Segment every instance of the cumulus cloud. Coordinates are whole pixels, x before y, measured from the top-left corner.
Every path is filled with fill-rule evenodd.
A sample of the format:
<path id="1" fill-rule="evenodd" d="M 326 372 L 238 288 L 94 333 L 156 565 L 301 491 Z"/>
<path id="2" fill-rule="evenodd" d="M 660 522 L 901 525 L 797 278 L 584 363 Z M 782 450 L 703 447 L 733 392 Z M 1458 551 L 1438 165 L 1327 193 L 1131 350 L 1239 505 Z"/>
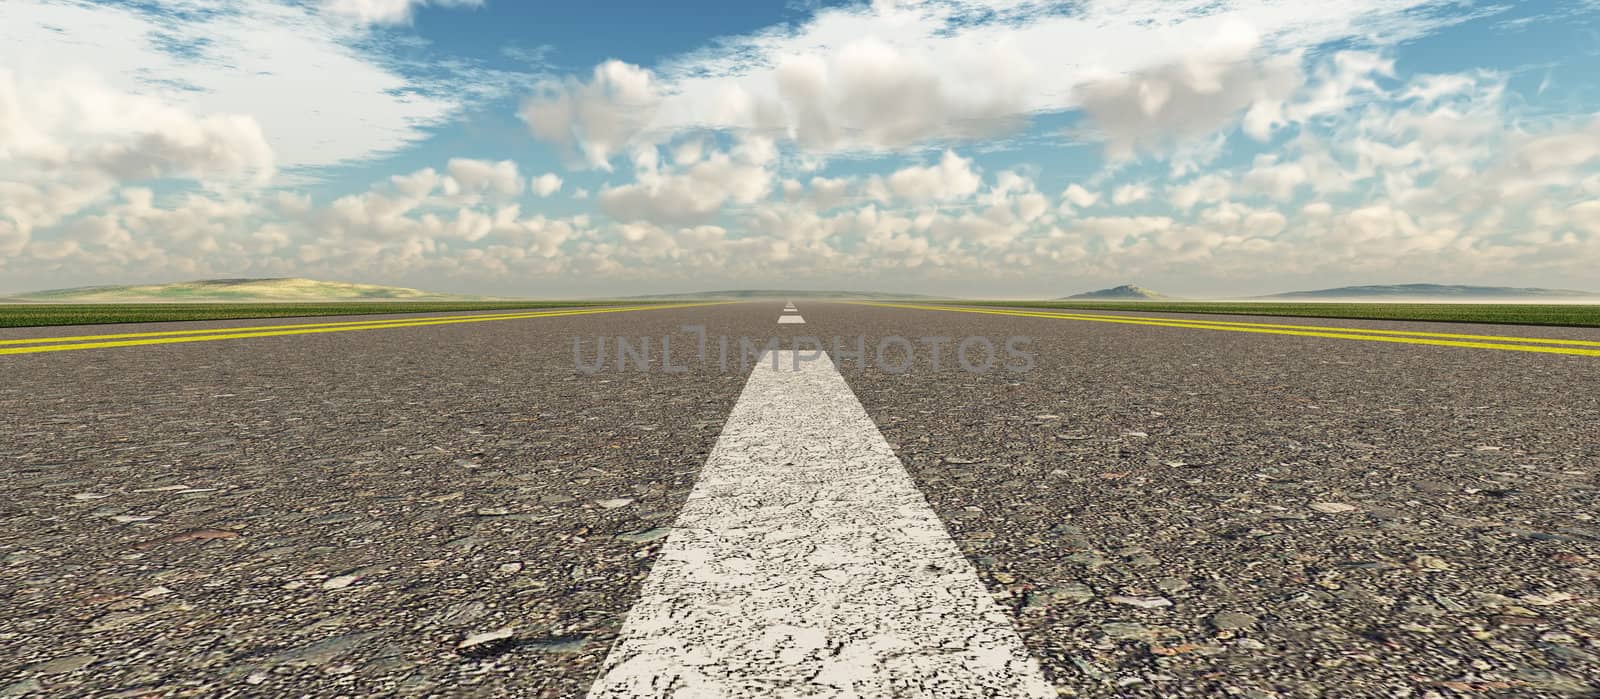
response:
<path id="1" fill-rule="evenodd" d="M 531 186 L 533 193 L 541 197 L 548 197 L 559 191 L 562 187 L 563 183 L 563 179 L 554 173 L 546 173 L 536 178 L 533 178 Z"/>
<path id="2" fill-rule="evenodd" d="M 1099 202 L 1099 194 L 1088 190 L 1079 184 L 1073 183 L 1063 190 L 1061 197 L 1063 207 L 1087 208 Z"/>
<path id="3" fill-rule="evenodd" d="M 774 79 L 788 132 L 802 148 L 827 151 L 844 148 L 895 149 L 933 138 L 969 138 L 991 134 L 1016 126 L 1032 66 L 1024 57 L 1003 45 L 966 51 L 971 59 L 962 63 L 971 76 L 936 72 L 922 56 L 911 55 L 880 41 L 864 38 L 847 45 L 825 59 L 812 54 L 785 59 L 776 69 Z M 975 85 L 971 78 L 980 72 L 989 79 Z M 752 120 L 749 126 L 762 126 L 759 120 Z"/>
<path id="4" fill-rule="evenodd" d="M 1217 173 L 1210 173 L 1169 188 L 1169 200 L 1172 205 L 1183 210 L 1192 209 L 1197 203 L 1221 201 L 1225 199 L 1231 194 L 1233 187 L 1229 179 Z"/>
<path id="5" fill-rule="evenodd" d="M 931 141 L 987 137 L 1024 123 L 1034 115 L 1090 106 L 1119 149 L 1153 146 L 1172 138 L 1208 132 L 1243 114 L 1251 133 L 1266 134 L 1283 120 L 1283 98 L 1299 81 L 1298 55 L 1305 49 L 1344 40 L 1393 42 L 1417 36 L 1451 20 L 1417 10 L 1437 0 L 1363 1 L 1296 6 L 1292 12 L 1252 2 L 1177 0 L 1163 3 L 1084 2 L 1066 14 L 1036 3 L 1013 3 L 998 11 L 989 4 L 956 2 L 880 3 L 892 10 L 874 11 L 860 6 L 823 9 L 799 26 L 730 38 L 658 68 L 665 89 L 656 127 L 671 132 L 699 129 L 756 130 L 782 133 L 809 152 L 900 149 Z"/>
<path id="6" fill-rule="evenodd" d="M 523 182 L 515 162 L 509 160 L 492 161 L 464 158 L 453 158 L 448 162 L 446 170 L 450 179 L 447 185 L 447 194 L 491 194 L 504 198 L 519 195 L 523 190 Z"/>
<path id="7" fill-rule="evenodd" d="M 850 178 L 813 176 L 807 184 L 795 179 L 784 180 L 781 184 L 783 198 L 787 201 L 804 203 L 819 211 L 829 210 L 846 202 L 854 183 Z"/>
<path id="8" fill-rule="evenodd" d="M 110 90 L 152 99 L 192 114 L 245 114 L 259 125 L 280 169 L 302 171 L 391 153 L 423 137 L 429 128 L 445 122 L 471 101 L 507 88 L 509 77 L 460 64 L 436 65 L 425 78 L 397 67 L 392 57 L 356 48 L 365 30 L 323 18 L 313 3 L 190 1 L 175 3 L 62 3 L 49 0 L 8 0 L 0 3 L 0 24 L 6 36 L 0 43 L 0 63 L 39 84 L 90 71 Z M 194 47 L 193 51 L 174 51 L 172 42 Z"/>
<path id="9" fill-rule="evenodd" d="M 888 190 L 894 197 L 913 202 L 948 202 L 964 199 L 976 193 L 982 182 L 980 175 L 973 169 L 973 160 L 964 158 L 947 149 L 938 163 L 930 166 L 912 166 L 896 171 L 888 176 L 885 182 Z"/>
<path id="10" fill-rule="evenodd" d="M 120 92 L 87 75 L 43 81 L 25 80 L 8 69 L 0 68 L 0 254 L 19 254 L 37 229 L 52 226 L 104 199 L 119 186 L 153 180 L 188 180 L 215 188 L 257 187 L 270 181 L 275 170 L 273 152 L 256 122 L 246 115 L 198 115 L 151 98 Z M 77 248 L 54 241 L 37 241 L 39 252 L 58 260 Z"/>
<path id="11" fill-rule="evenodd" d="M 8 69 L 0 68 L 0 158 L 55 171 L 96 171 L 117 179 L 142 180 L 172 177 L 199 179 L 245 179 L 259 184 L 268 181 L 274 173 L 274 155 L 258 123 L 249 115 L 196 115 L 156 99 L 121 92 L 86 74 L 45 81 L 26 81 Z"/>
<path id="12" fill-rule="evenodd" d="M 747 142 L 730 152 L 717 152 L 680 170 L 659 170 L 653 156 L 654 148 L 644 151 L 643 164 L 634 183 L 602 189 L 598 198 L 602 210 L 617 220 L 630 222 L 639 221 L 668 224 L 690 224 L 708 222 L 720 212 L 725 204 L 751 204 L 766 196 L 771 188 L 772 175 L 767 166 L 774 154 L 768 145 L 751 144 Z"/>
<path id="13" fill-rule="evenodd" d="M 1600 129 L 1591 118 L 1526 117 L 1504 93 L 1505 76 L 1481 72 L 1401 77 L 1387 53 L 1299 51 L 1374 28 L 1368 17 L 1410 22 L 1403 3 L 1329 3 L 1305 9 L 1309 19 L 1228 1 L 1178 0 L 1129 10 L 1126 3 L 1087 3 L 1069 16 L 1035 16 L 1026 2 L 1003 22 L 967 14 L 969 3 L 894 3 L 870 14 L 862 7 L 823 10 L 812 23 L 722 45 L 647 69 L 611 60 L 578 79 L 546 82 L 519 109 L 531 134 L 564 150 L 574 166 L 612 171 L 595 191 L 600 216 L 545 217 L 523 210 L 569 185 L 558 173 L 524 172 L 513 160 L 437 159 L 432 167 L 380 179 L 370 190 L 334 197 L 261 187 L 286 162 L 272 145 L 270 124 L 166 99 L 146 104 L 124 87 L 57 99 L 12 75 L 0 81 L 0 270 L 63 275 L 133 265 L 160 275 L 318 274 L 544 280 L 564 292 L 590 280 L 703 284 L 710 269 L 719 280 L 790 278 L 844 283 L 865 275 L 915 284 L 966 279 L 1009 290 L 1008 280 L 1193 275 L 1425 274 L 1443 268 L 1573 277 L 1600 263 Z M 959 141 L 998 135 L 1035 115 L 1082 108 L 1114 155 L 1145 155 L 1161 163 L 1114 165 L 1074 183 L 1077 163 L 981 155 Z M 904 151 L 929 156 L 876 170 L 848 151 Z M 139 115 L 138 121 L 91 117 L 90 104 Z M 1241 18 L 1254 32 L 1225 29 Z"/>
<path id="14" fill-rule="evenodd" d="M 1113 190 L 1111 201 L 1113 205 L 1122 206 L 1143 201 L 1150 197 L 1150 188 L 1146 183 L 1136 182 L 1119 186 Z"/>
<path id="15" fill-rule="evenodd" d="M 1258 57 L 1259 38 L 1251 28 L 1237 24 L 1226 27 L 1209 47 L 1177 63 L 1157 66 L 1083 83 L 1074 90 L 1079 103 L 1105 137 L 1108 155 L 1121 159 L 1141 150 L 1153 150 L 1208 134 L 1231 123 L 1242 121 L 1244 132 L 1262 141 L 1284 122 L 1285 102 L 1303 82 L 1299 54 Z"/>
<path id="16" fill-rule="evenodd" d="M 575 148 L 587 165 L 610 172 L 612 158 L 641 136 L 649 125 L 661 101 L 660 87 L 651 71 L 621 61 L 609 60 L 595 67 L 589 81 L 569 78 L 563 82 L 547 82 L 539 86 L 536 93 L 524 101 L 519 114 L 535 137 L 563 147 Z"/>

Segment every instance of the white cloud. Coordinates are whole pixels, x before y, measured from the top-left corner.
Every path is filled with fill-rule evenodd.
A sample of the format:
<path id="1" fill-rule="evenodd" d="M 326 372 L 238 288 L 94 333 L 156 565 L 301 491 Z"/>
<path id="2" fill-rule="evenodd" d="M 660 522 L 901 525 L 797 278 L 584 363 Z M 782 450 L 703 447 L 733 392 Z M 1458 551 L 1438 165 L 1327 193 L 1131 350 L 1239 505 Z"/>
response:
<path id="1" fill-rule="evenodd" d="M 768 126 L 766 114 L 782 114 L 782 127 L 803 148 L 822 151 L 842 149 L 897 149 L 933 138 L 970 138 L 992 134 L 1016 125 L 1032 66 L 1006 44 L 959 47 L 965 58 L 959 70 L 939 72 L 921 56 L 906 53 L 874 38 L 864 38 L 848 43 L 825 59 L 812 55 L 793 56 L 781 62 L 775 70 L 776 105 L 745 115 L 744 127 L 759 128 Z M 980 73 L 988 78 L 981 82 L 975 80 Z"/>
<path id="2" fill-rule="evenodd" d="M 541 197 L 548 197 L 562 189 L 563 179 L 554 173 L 546 173 L 538 177 L 532 179 L 531 185 L 533 193 Z"/>
<path id="3" fill-rule="evenodd" d="M 245 114 L 257 123 L 282 170 L 331 166 L 393 152 L 420 139 L 426 128 L 442 123 L 460 110 L 465 101 L 497 88 L 487 74 L 450 74 L 448 91 L 401 75 L 388 57 L 370 55 L 352 47 L 366 30 L 326 21 L 310 6 L 261 0 L 184 0 L 181 13 L 161 4 L 153 6 L 52 2 L 48 0 L 8 0 L 0 3 L 0 63 L 30 83 L 41 86 L 85 74 L 99 76 L 110 90 L 151 99 L 194 114 Z"/>
<path id="4" fill-rule="evenodd" d="M 804 202 L 817 211 L 825 211 L 836 207 L 846 202 L 854 182 L 848 178 L 832 178 L 815 176 L 806 184 L 792 178 L 782 181 L 782 193 L 785 200 L 792 202 Z"/>
<path id="5" fill-rule="evenodd" d="M 946 150 L 937 165 L 908 167 L 890 174 L 886 180 L 887 188 L 896 197 L 913 202 L 948 202 L 964 199 L 976 193 L 981 183 L 981 177 L 973 168 L 971 159 L 960 157 L 952 151 Z"/>
<path id="6" fill-rule="evenodd" d="M 814 201 L 818 209 L 825 210 L 830 209 L 842 203 L 847 195 L 850 184 L 849 180 L 837 178 L 813 177 L 808 184 Z"/>
<path id="7" fill-rule="evenodd" d="M 1216 173 L 1209 173 L 1179 185 L 1171 187 L 1169 191 L 1169 200 L 1172 205 L 1180 209 L 1187 210 L 1200 203 L 1221 201 L 1227 198 L 1232 190 L 1232 183 L 1225 177 Z"/>
<path id="8" fill-rule="evenodd" d="M 55 173 L 68 177 L 81 171 L 96 172 L 118 180 L 144 180 L 178 176 L 200 180 L 241 178 L 260 183 L 272 178 L 275 157 L 258 124 L 250 116 L 225 114 L 198 116 L 151 98 L 127 94 L 106 86 L 90 75 L 40 82 L 24 81 L 8 69 L 0 68 L 0 158 L 31 169 L 18 174 L 41 179 Z"/>
<path id="9" fill-rule="evenodd" d="M 801 26 L 724 39 L 712 47 L 658 67 L 660 103 L 649 128 L 662 134 L 709 128 L 783 133 L 803 148 L 817 151 L 898 149 L 933 140 L 987 137 L 1013 127 L 1038 114 L 1089 106 L 1119 149 L 1163 143 L 1175 128 L 1180 136 L 1207 132 L 1242 114 L 1251 133 L 1264 134 L 1284 119 L 1282 98 L 1299 80 L 1297 51 L 1341 40 L 1386 44 L 1418 36 L 1454 20 L 1432 10 L 1450 5 L 1443 0 L 1360 1 L 1284 6 L 1243 1 L 1179 0 L 1161 3 L 1085 2 L 1069 13 L 1018 0 L 997 3 L 953 2 L 898 3 L 890 12 L 858 7 L 823 9 Z"/>
<path id="10" fill-rule="evenodd" d="M 237 115 L 197 115 L 151 98 L 123 93 L 87 75 L 38 83 L 22 79 L 10 70 L 0 67 L 0 255 L 18 255 L 33 241 L 35 253 L 60 260 L 79 248 L 57 240 L 33 239 L 34 230 L 52 227 L 104 199 L 121 184 L 158 180 L 190 180 L 218 190 L 259 186 L 270 179 L 274 170 L 274 155 L 253 118 Z"/>
<path id="11" fill-rule="evenodd" d="M 1517 138 L 1508 150 L 1512 166 L 1529 173 L 1546 172 L 1553 170 L 1567 172 L 1600 159 L 1600 116 L 1595 116 L 1586 123 L 1544 134 Z"/>
<path id="12" fill-rule="evenodd" d="M 1287 200 L 1293 197 L 1297 189 L 1308 181 L 1308 176 L 1303 167 L 1294 162 L 1280 163 L 1275 155 L 1268 154 L 1258 156 L 1252 168 L 1245 176 L 1243 181 L 1245 188 L 1255 193 L 1262 194 L 1278 200 Z"/>
<path id="13" fill-rule="evenodd" d="M 1114 189 L 1110 200 L 1114 205 L 1121 206 L 1143 201 L 1150 196 L 1150 188 L 1146 183 L 1139 182 L 1122 185 Z"/>
<path id="14" fill-rule="evenodd" d="M 458 188 L 459 193 L 472 194 L 493 194 L 502 197 L 512 197 L 522 193 L 524 187 L 515 162 L 508 160 L 496 161 L 462 158 L 454 158 L 448 161 L 446 170 L 452 182 L 452 188 Z M 454 195 L 458 192 L 447 192 Z"/>
<path id="15" fill-rule="evenodd" d="M 324 0 L 322 7 L 323 11 L 331 14 L 349 18 L 362 23 L 373 24 L 406 24 L 411 22 L 415 7 L 430 5 L 445 7 L 481 7 L 484 0 Z"/>
<path id="16" fill-rule="evenodd" d="M 1375 77 L 1394 76 L 1394 64 L 1392 60 L 1376 53 L 1357 51 L 1342 51 L 1334 54 L 1331 62 L 1319 65 L 1315 73 L 1314 86 L 1287 108 L 1287 118 L 1302 123 L 1318 116 L 1340 112 L 1350 108 L 1358 95 L 1381 92 Z"/>
<path id="17" fill-rule="evenodd" d="M 1242 223 L 1241 229 L 1248 235 L 1259 237 L 1275 236 L 1287 226 L 1287 218 L 1277 211 L 1256 211 L 1246 216 Z"/>
<path id="18" fill-rule="evenodd" d="M 772 176 L 766 166 L 773 154 L 764 146 L 754 146 L 747 143 L 735 148 L 731 153 L 717 152 L 679 171 L 657 171 L 652 157 L 645 159 L 649 166 L 640 171 L 635 183 L 603 189 L 598 195 L 601 209 L 617 220 L 628 222 L 642 221 L 665 224 L 690 224 L 707 222 L 717 215 L 725 204 L 752 204 L 770 192 Z M 645 152 L 653 155 L 654 148 Z"/>
<path id="19" fill-rule="evenodd" d="M 1568 209 L 1568 213 L 1575 226 L 1593 235 L 1600 236 L 1600 199 L 1581 202 L 1573 205 Z"/>
<path id="20" fill-rule="evenodd" d="M 1261 58 L 1254 56 L 1260 44 L 1252 29 L 1244 25 L 1227 24 L 1214 39 L 1215 43 L 1180 62 L 1084 82 L 1074 89 L 1079 102 L 1105 136 L 1108 154 L 1114 158 L 1125 158 L 1141 150 L 1154 150 L 1198 138 L 1241 119 L 1246 134 L 1263 141 L 1284 121 L 1285 102 L 1301 84 L 1300 57 L 1297 53 Z"/>
<path id="21" fill-rule="evenodd" d="M 876 279 L 911 290 L 962 279 L 987 294 L 1062 279 L 1293 279 L 1427 275 L 1438 270 L 1581 279 L 1600 263 L 1600 121 L 1529 112 L 1504 92 L 1507 76 L 1480 71 L 1405 77 L 1385 50 L 1326 53 L 1323 40 L 1358 46 L 1416 34 L 1435 21 L 1427 8 L 1375 2 L 1296 6 L 1192 0 L 1134 5 L 1091 0 L 1066 13 L 1041 13 L 1036 3 L 1004 0 L 986 16 L 975 3 L 943 1 L 823 10 L 812 23 L 728 42 L 651 70 L 611 60 L 580 79 L 546 83 L 519 110 L 534 136 L 564 148 L 576 165 L 615 172 L 597 189 L 600 216 L 533 216 L 522 209 L 573 184 L 557 173 L 523 172 L 514 161 L 434 158 L 435 167 L 381 177 L 371 190 L 335 197 L 260 187 L 267 173 L 308 164 L 306 133 L 338 135 L 317 125 L 283 137 L 253 111 L 203 108 L 217 88 L 157 94 L 119 66 L 102 83 L 24 60 L 0 78 L 0 269 L 7 280 L 93 277 L 137 268 L 158 275 L 324 274 L 397 280 L 408 273 L 470 285 L 501 278 L 569 293 L 618 280 L 691 286 L 789 278 L 820 284 Z M 1032 151 L 1035 133 L 995 158 L 959 142 L 1000 134 L 1035 115 L 1084 108 L 1113 153 L 1150 155 L 1159 163 L 1117 164 L 1067 186 L 1083 170 L 1071 154 Z M 143 46 L 105 27 L 148 32 L 152 16 L 132 10 L 39 5 L 104 23 L 71 28 L 75 35 Z M 309 37 L 385 37 L 371 28 L 333 29 L 305 4 L 269 8 L 249 0 L 238 14 L 304 23 Z M 260 47 L 226 30 L 214 56 L 168 61 L 209 65 Z M 898 170 L 847 153 L 886 150 L 916 153 Z M 369 4 L 366 22 L 389 22 L 418 3 Z M 434 122 L 426 109 L 402 120 L 378 110 L 408 133 Z M 197 13 L 187 26 L 233 28 L 226 14 Z M 7 23 L 10 4 L 0 6 L 0 40 L 32 33 Z M 413 85 L 395 76 L 393 97 Z M 312 94 L 288 105 L 325 104 Z M 165 179 L 191 183 L 175 193 Z"/>
<path id="22" fill-rule="evenodd" d="M 535 95 L 525 100 L 519 113 L 535 137 L 566 147 L 575 147 L 588 166 L 609 171 L 611 159 L 642 134 L 649 125 L 661 100 L 660 89 L 650 71 L 616 60 L 610 60 L 596 66 L 588 83 L 569 78 L 564 82 L 547 82 L 541 85 Z"/>
<path id="23" fill-rule="evenodd" d="M 1069 205 L 1079 208 L 1087 208 L 1097 203 L 1099 199 L 1099 194 L 1088 190 L 1077 183 L 1072 183 L 1063 191 L 1061 196 L 1064 205 Z"/>

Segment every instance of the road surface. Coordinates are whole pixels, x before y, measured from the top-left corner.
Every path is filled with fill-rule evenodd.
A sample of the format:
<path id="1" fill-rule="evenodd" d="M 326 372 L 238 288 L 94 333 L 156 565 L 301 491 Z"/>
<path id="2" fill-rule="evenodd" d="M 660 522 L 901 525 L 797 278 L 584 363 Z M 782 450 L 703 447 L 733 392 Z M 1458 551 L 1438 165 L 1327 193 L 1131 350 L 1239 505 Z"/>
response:
<path id="1" fill-rule="evenodd" d="M 890 696 L 1585 696 L 1600 691 L 1600 330 L 1333 320 L 947 309 L 797 300 L 621 310 L 218 322 L 14 330 L 0 334 L 0 600 L 0 695 L 75 696 Z M 866 348 L 866 361 L 794 363 L 797 337 Z M 987 338 L 999 356 L 988 372 L 968 371 L 954 353 L 967 338 Z M 739 365 L 739 338 L 776 339 L 780 367 Z M 915 359 L 902 369 L 889 338 L 906 338 Z M 606 366 L 591 372 L 597 337 L 608 338 Z M 927 337 L 949 338 L 934 369 Z M 636 354 L 615 357 L 619 335 Z"/>

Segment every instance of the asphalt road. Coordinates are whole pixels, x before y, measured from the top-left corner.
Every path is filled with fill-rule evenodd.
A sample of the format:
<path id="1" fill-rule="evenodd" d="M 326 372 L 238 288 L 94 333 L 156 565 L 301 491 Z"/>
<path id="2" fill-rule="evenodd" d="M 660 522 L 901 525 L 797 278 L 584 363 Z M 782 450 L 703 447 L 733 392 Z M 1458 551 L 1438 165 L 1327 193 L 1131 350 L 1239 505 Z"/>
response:
<path id="1" fill-rule="evenodd" d="M 737 361 L 738 338 L 864 337 L 869 367 L 844 361 L 843 378 L 1046 677 L 1061 694 L 1083 696 L 1588 696 L 1600 690 L 1600 357 L 1590 356 L 796 301 L 805 323 L 779 324 L 781 301 L 0 356 L 0 696 L 582 696 L 595 682 L 752 371 Z M 1031 337 L 1032 370 L 967 372 L 946 352 L 935 370 L 918 337 Z M 632 337 L 673 335 L 674 373 L 608 368 L 577 372 L 572 341 Z M 1228 317 L 1221 321 L 1600 341 L 1600 330 Z M 293 324 L 280 320 L 6 331 L 0 339 Z M 873 349 L 888 335 L 910 338 L 919 354 L 904 374 L 874 366 Z M 703 324 L 710 341 L 701 363 L 684 324 Z M 724 366 L 716 338 L 734 338 Z"/>

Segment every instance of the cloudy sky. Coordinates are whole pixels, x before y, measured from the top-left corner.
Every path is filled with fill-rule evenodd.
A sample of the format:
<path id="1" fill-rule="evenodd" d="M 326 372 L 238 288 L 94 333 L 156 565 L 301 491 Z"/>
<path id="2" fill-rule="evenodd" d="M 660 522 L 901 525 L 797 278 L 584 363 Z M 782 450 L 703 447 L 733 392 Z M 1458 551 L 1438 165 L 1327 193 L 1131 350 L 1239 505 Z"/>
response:
<path id="1" fill-rule="evenodd" d="M 822 3 L 809 0 L 525 2 L 521 0 L 3 0 L 0 4 L 0 291 L 220 277 L 304 276 L 474 293 L 565 296 L 733 288 L 849 288 L 998 296 L 1055 296 L 1130 281 L 1177 294 L 1226 296 L 1359 283 L 1485 283 L 1600 290 L 1600 6 L 1600 2 L 1185 0 L 941 0 Z"/>

